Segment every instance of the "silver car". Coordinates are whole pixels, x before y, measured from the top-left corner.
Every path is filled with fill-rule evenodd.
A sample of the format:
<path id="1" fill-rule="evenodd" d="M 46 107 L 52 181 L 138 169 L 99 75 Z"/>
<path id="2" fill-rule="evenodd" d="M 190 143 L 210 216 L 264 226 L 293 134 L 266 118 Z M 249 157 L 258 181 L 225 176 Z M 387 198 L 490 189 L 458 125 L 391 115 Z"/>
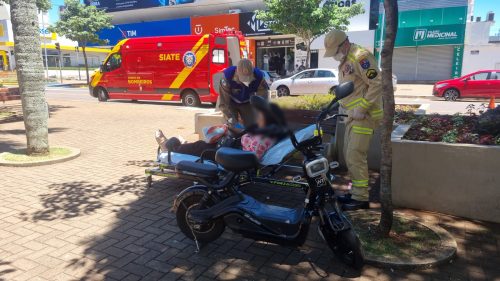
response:
<path id="1" fill-rule="evenodd" d="M 317 68 L 319 69 L 310 69 L 302 71 L 288 78 L 277 80 L 272 83 L 271 87 L 271 91 L 276 91 L 277 97 L 292 95 L 324 94 L 329 93 L 333 87 L 339 84 L 338 79 L 338 71 L 335 69 Z"/>

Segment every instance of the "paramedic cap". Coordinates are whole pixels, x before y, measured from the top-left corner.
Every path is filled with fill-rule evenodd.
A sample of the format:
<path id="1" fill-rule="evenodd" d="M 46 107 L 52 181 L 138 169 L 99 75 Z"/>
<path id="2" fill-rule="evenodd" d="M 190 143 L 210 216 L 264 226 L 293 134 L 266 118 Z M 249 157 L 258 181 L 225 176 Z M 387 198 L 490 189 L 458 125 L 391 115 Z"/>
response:
<path id="1" fill-rule="evenodd" d="M 324 55 L 324 57 L 334 57 L 337 52 L 339 47 L 347 38 L 347 37 L 346 33 L 340 30 L 333 29 L 325 37 L 324 44 L 326 51 Z"/>
<path id="2" fill-rule="evenodd" d="M 244 82 L 251 82 L 253 79 L 253 72 L 254 70 L 252 62 L 248 59 L 242 59 L 238 62 L 237 67 L 237 74 L 239 81 Z"/>

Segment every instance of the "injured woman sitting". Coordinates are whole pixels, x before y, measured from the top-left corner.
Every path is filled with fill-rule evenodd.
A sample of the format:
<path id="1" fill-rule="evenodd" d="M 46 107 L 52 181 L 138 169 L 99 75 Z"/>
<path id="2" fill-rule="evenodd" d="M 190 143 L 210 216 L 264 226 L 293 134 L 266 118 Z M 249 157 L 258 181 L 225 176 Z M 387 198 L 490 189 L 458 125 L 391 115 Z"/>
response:
<path id="1" fill-rule="evenodd" d="M 254 107 L 256 111 L 256 125 L 244 129 L 240 126 L 222 125 L 212 127 L 204 129 L 204 140 L 200 140 L 192 143 L 183 143 L 176 137 L 167 138 L 160 129 L 157 131 L 155 136 L 160 148 L 161 153 L 169 151 L 201 157 L 205 151 L 215 151 L 218 147 L 225 146 L 229 146 L 253 152 L 254 152 L 260 160 L 267 150 L 283 138 L 287 136 L 284 114 L 277 105 L 270 103 L 269 110 L 264 110 Z M 227 135 L 237 136 L 241 136 L 241 143 L 227 144 L 231 142 L 224 141 Z M 208 157 L 213 159 L 214 155 Z"/>

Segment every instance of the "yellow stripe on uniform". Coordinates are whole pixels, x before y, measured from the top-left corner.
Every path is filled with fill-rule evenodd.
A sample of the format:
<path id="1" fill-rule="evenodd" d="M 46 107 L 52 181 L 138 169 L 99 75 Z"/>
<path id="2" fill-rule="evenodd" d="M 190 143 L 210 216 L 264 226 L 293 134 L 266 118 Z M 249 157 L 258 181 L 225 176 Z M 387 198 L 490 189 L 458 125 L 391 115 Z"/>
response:
<path id="1" fill-rule="evenodd" d="M 360 106 L 366 109 L 368 109 L 371 105 L 372 104 L 365 99 L 361 97 L 361 98 L 356 99 L 348 103 L 343 107 L 345 107 L 349 110 L 355 108 L 356 106 Z"/>
<path id="2" fill-rule="evenodd" d="M 373 134 L 373 129 L 365 127 L 357 126 L 353 126 L 353 132 L 358 134 L 362 134 L 371 135 Z"/>
<path id="3" fill-rule="evenodd" d="M 383 116 L 383 110 L 381 109 L 377 110 L 370 111 L 370 115 L 375 118 Z"/>
<path id="4" fill-rule="evenodd" d="M 184 67 L 183 69 L 174 80 L 171 84 L 169 88 L 173 88 L 175 89 L 180 88 L 185 81 L 192 72 L 197 66 L 202 59 L 206 56 L 209 50 L 209 48 L 208 44 L 203 45 L 204 39 L 208 38 L 208 34 L 200 38 L 200 39 L 193 47 L 191 51 L 195 54 L 196 58 L 196 62 L 194 66 L 192 67 Z"/>
<path id="5" fill-rule="evenodd" d="M 352 186 L 357 187 L 368 187 L 368 180 L 352 180 Z"/>

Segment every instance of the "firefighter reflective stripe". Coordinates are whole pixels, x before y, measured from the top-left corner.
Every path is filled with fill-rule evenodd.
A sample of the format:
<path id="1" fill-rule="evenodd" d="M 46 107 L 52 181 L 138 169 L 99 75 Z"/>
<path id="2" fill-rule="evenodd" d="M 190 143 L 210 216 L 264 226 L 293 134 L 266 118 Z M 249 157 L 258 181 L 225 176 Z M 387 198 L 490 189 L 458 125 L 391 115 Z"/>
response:
<path id="1" fill-rule="evenodd" d="M 356 99 L 344 105 L 343 106 L 349 110 L 354 108 L 358 106 L 360 106 L 363 108 L 367 109 L 372 105 L 367 100 L 361 97 L 361 98 Z"/>
<path id="2" fill-rule="evenodd" d="M 374 118 L 377 118 L 375 119 L 382 117 L 383 115 L 383 110 L 381 109 L 377 109 L 379 110 L 374 110 L 370 111 L 370 115 Z"/>
<path id="3" fill-rule="evenodd" d="M 352 186 L 357 187 L 368 187 L 368 180 L 352 180 Z"/>
<path id="4" fill-rule="evenodd" d="M 354 54 L 350 53 L 349 53 L 347 57 L 349 61 L 354 62 L 356 62 L 356 58 Z"/>
<path id="5" fill-rule="evenodd" d="M 196 59 L 195 65 L 192 67 L 184 67 L 183 69 L 174 80 L 171 84 L 169 88 L 173 88 L 176 89 L 180 88 L 185 81 L 203 58 L 208 54 L 209 48 L 208 44 L 203 44 L 204 40 L 208 38 L 208 34 L 203 36 L 202 36 L 197 43 L 193 46 L 192 51 L 195 55 Z"/>
<path id="6" fill-rule="evenodd" d="M 365 127 L 358 126 L 354 126 L 352 127 L 353 133 L 361 134 L 370 135 L 374 134 L 373 133 L 373 129 Z"/>

